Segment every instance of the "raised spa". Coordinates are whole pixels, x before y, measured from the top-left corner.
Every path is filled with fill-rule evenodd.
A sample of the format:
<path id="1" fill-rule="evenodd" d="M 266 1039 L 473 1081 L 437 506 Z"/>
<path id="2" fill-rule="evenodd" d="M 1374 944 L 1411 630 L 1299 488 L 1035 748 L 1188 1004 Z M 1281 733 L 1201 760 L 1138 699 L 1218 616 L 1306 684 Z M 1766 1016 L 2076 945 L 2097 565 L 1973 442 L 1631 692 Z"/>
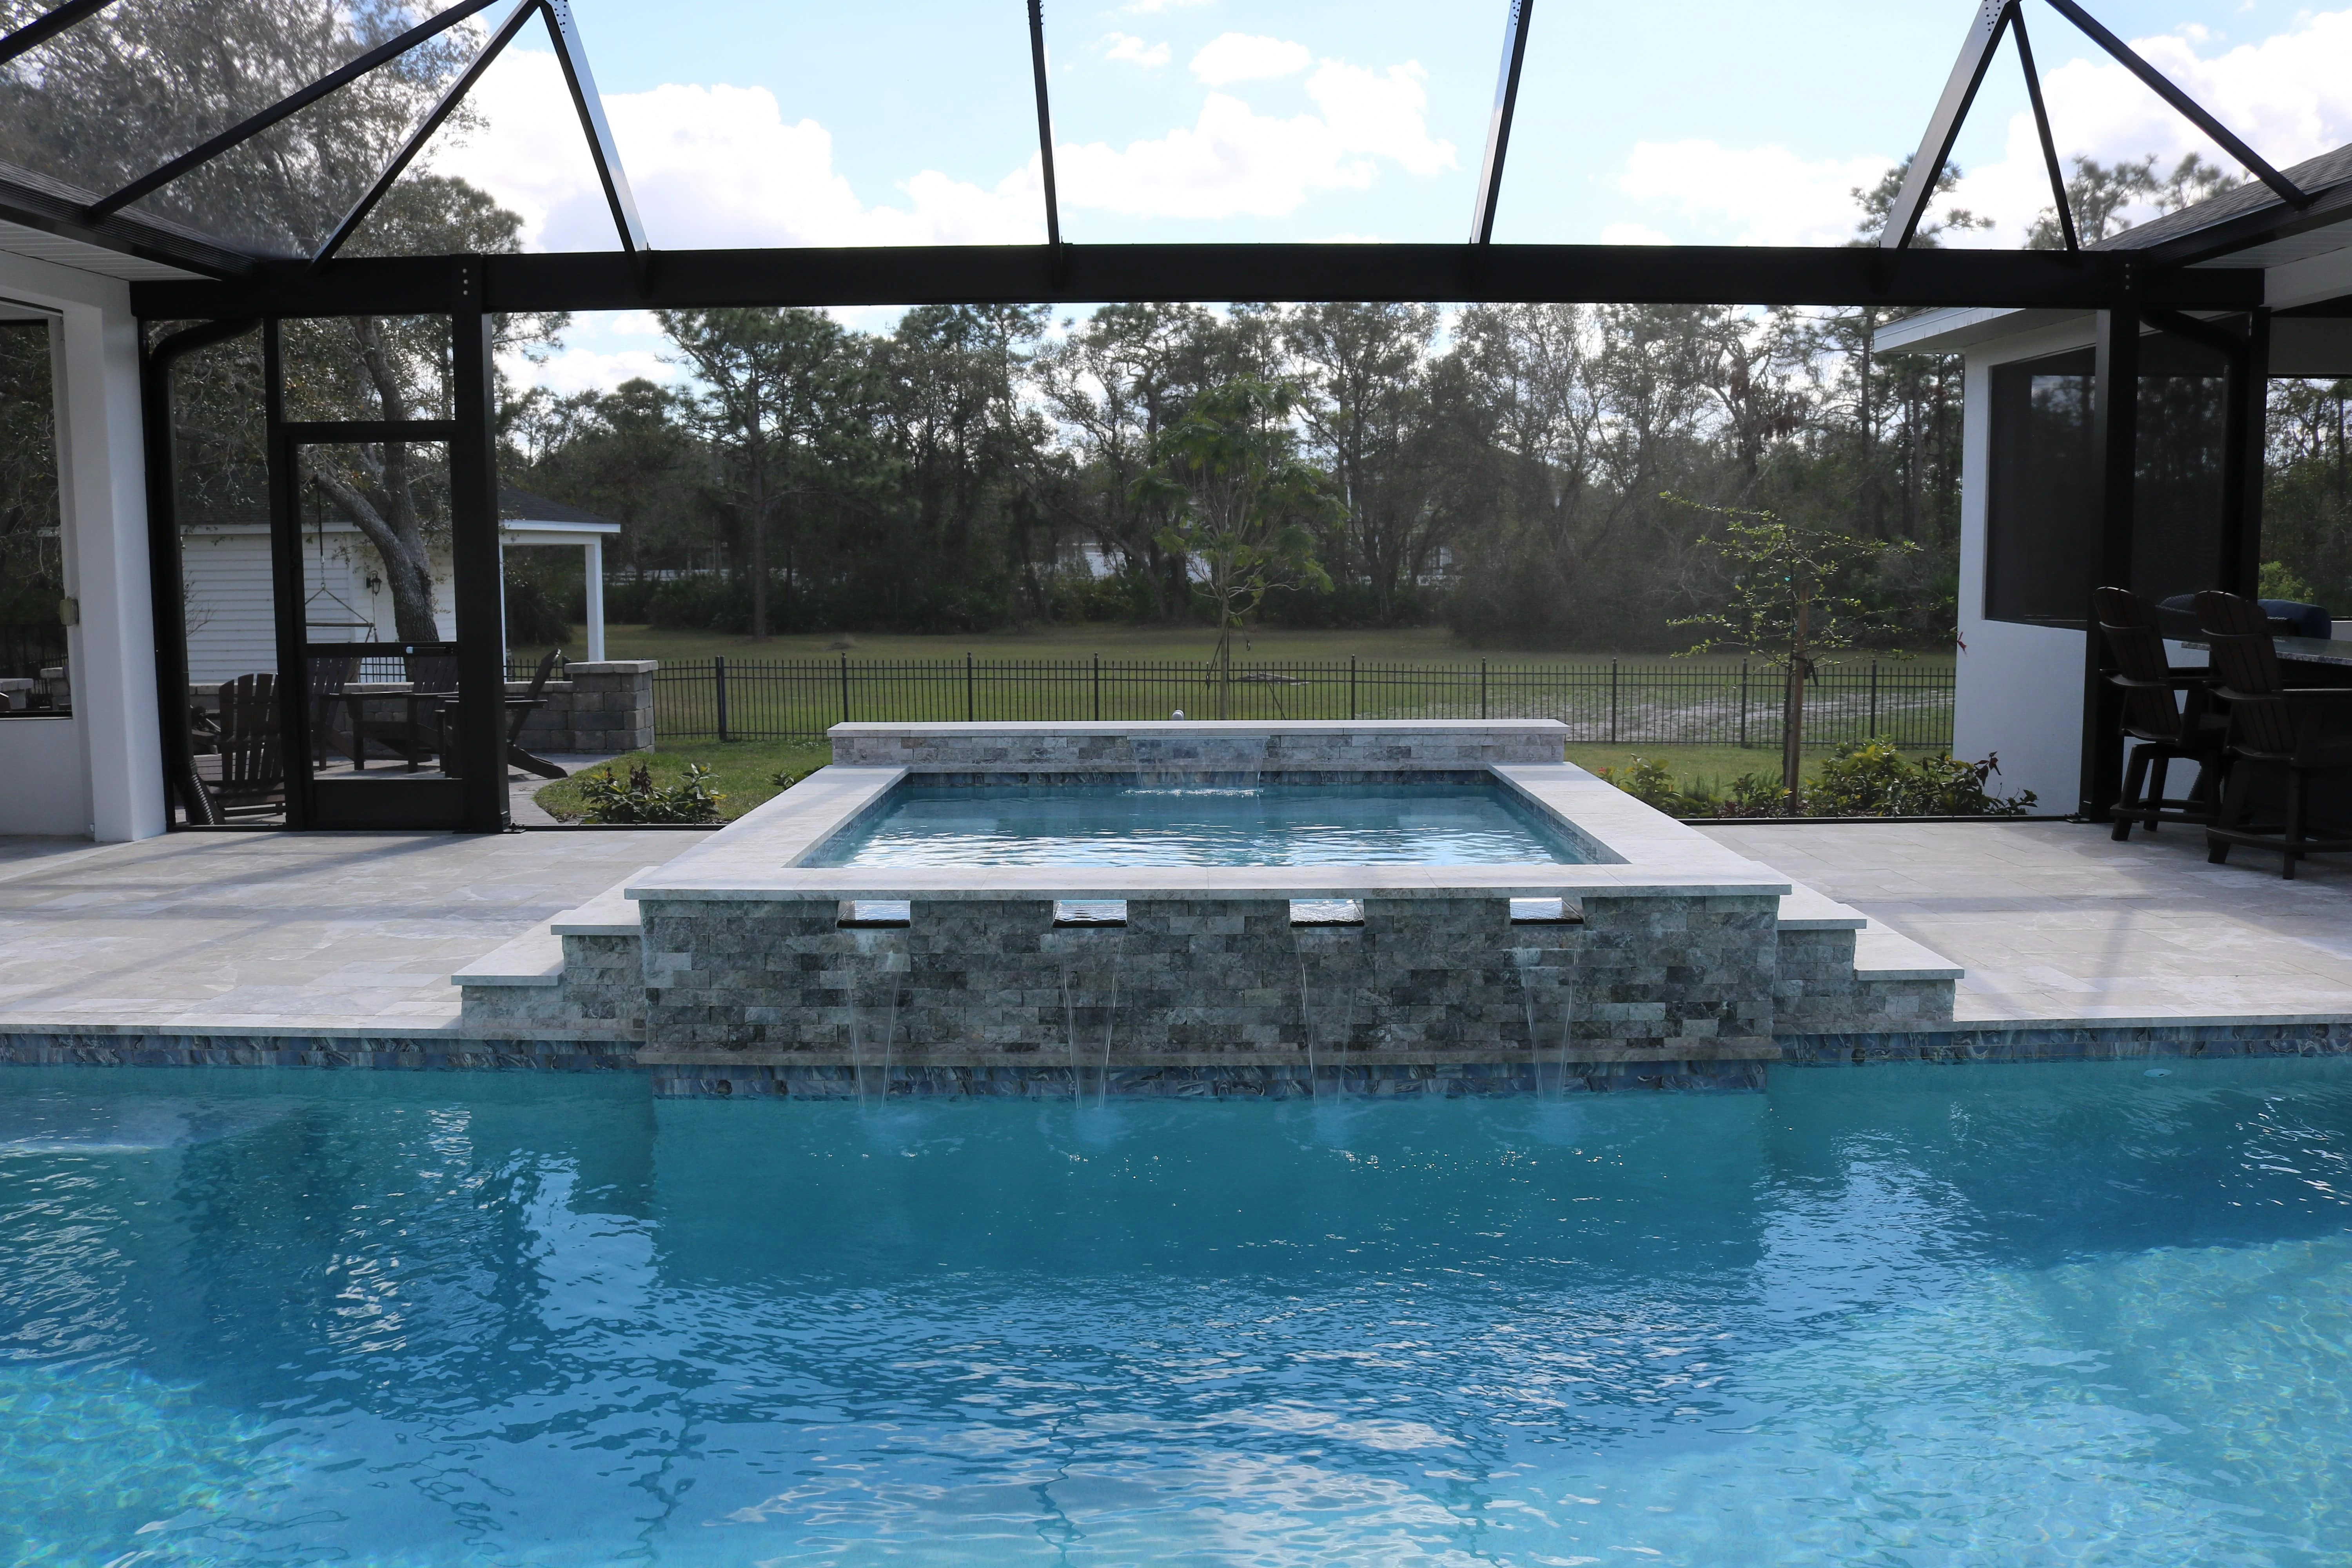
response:
<path id="1" fill-rule="evenodd" d="M 970 866 L 1214 867 L 1586 864 L 1591 858 L 1520 800 L 1487 778 L 1366 784 L 1269 784 L 1248 786 L 898 784 L 863 817 L 827 840 L 805 863 L 822 867 L 949 867 Z"/>
<path id="2" fill-rule="evenodd" d="M 831 765 L 677 857 L 461 973 L 468 1030 L 484 1036 L 629 1039 L 666 1095 L 1536 1092 L 1542 1085 L 1751 1087 L 1789 1040 L 1950 1020 L 1957 968 L 1565 762 L 1563 725 L 1515 721 L 839 725 Z"/>

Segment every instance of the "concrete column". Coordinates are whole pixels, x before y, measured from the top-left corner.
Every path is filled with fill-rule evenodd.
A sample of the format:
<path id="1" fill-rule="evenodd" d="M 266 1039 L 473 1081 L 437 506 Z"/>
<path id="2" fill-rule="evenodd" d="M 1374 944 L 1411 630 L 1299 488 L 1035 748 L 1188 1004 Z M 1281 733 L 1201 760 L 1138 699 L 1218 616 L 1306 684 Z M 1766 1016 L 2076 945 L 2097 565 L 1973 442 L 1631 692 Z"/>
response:
<path id="1" fill-rule="evenodd" d="M 79 624 L 68 631 L 73 698 L 86 752 L 89 784 L 88 830 L 101 843 L 159 836 L 166 827 L 154 658 L 137 326 L 123 282 L 12 258 L 0 279 L 52 309 L 61 531 L 67 594 L 77 605 Z"/>
<path id="2" fill-rule="evenodd" d="M 590 662 L 601 663 L 606 659 L 602 539 L 592 538 L 584 546 L 587 658 Z"/>

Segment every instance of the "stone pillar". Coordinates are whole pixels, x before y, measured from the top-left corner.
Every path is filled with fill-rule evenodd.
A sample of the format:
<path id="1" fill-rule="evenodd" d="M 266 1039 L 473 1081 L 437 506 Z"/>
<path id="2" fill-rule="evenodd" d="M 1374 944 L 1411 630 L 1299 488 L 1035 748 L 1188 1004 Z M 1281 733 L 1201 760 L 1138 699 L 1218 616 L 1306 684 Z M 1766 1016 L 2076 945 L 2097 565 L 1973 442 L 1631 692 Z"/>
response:
<path id="1" fill-rule="evenodd" d="M 659 665 L 654 660 L 612 660 L 572 663 L 565 669 L 572 689 L 571 728 L 565 751 L 591 753 L 614 753 L 651 748 L 656 742 L 653 677 Z"/>
<path id="2" fill-rule="evenodd" d="M 585 610 L 585 631 L 589 662 L 600 663 L 606 660 L 603 547 L 601 538 L 591 538 L 584 546 Z"/>

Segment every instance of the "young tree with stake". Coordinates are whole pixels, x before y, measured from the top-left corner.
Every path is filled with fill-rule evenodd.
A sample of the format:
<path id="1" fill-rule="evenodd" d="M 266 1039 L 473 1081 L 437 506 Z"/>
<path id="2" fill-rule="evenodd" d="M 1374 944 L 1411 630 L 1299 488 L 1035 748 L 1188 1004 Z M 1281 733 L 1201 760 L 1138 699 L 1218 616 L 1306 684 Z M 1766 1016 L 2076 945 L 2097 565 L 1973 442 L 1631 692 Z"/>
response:
<path id="1" fill-rule="evenodd" d="M 1314 523 L 1334 520 L 1341 510 L 1323 473 L 1298 458 L 1289 421 L 1297 395 L 1288 384 L 1244 375 L 1205 393 L 1155 443 L 1155 465 L 1136 482 L 1139 498 L 1172 506 L 1175 521 L 1160 535 L 1162 548 L 1199 564 L 1199 585 L 1216 607 L 1220 635 L 1212 661 L 1220 683 L 1219 719 L 1229 718 L 1232 636 L 1276 587 L 1311 585 L 1328 590 L 1330 580 L 1314 553 Z"/>
<path id="2" fill-rule="evenodd" d="M 1839 589 L 1855 570 L 1892 552 L 1909 552 L 1919 547 L 1907 542 L 1886 544 L 1791 522 L 1769 510 L 1704 506 L 1669 494 L 1664 499 L 1716 515 L 1720 526 L 1708 542 L 1732 574 L 1728 603 L 1712 614 L 1679 618 L 1671 624 L 1720 628 L 1685 652 L 1688 657 L 1734 647 L 1784 671 L 1782 778 L 1790 816 L 1802 810 L 1802 743 L 1806 683 L 1815 672 L 1820 654 L 1854 646 L 1864 636 L 1892 628 L 1886 616 Z"/>

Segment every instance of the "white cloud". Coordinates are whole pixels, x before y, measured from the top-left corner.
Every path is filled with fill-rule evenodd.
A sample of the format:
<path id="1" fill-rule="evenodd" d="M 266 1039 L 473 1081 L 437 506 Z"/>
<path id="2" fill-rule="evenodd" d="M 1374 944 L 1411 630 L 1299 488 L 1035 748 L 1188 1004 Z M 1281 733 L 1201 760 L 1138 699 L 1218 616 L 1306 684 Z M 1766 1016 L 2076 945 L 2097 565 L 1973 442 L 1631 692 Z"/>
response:
<path id="1" fill-rule="evenodd" d="M 2217 36 L 2196 25 L 2132 42 L 2135 48 L 2274 164 L 2283 167 L 2352 141 L 2352 10 L 2305 14 L 2285 33 L 2219 51 Z M 1853 239 L 1859 214 L 1850 191 L 1873 185 L 1897 159 L 1892 154 L 1808 161 L 1778 145 L 1738 148 L 1696 140 L 1637 145 L 1614 183 L 1653 210 L 1675 212 L 1705 231 L 1700 237 L 1760 244 L 1835 244 Z M 2168 166 L 2192 151 L 2243 178 L 2237 165 L 2123 68 L 2103 57 L 2074 59 L 2045 73 L 2044 91 L 2063 161 L 2087 156 L 2109 163 L 2154 153 Z M 1968 168 L 1954 201 L 1994 223 L 1992 229 L 1953 236 L 1955 244 L 2018 246 L 2050 199 L 2047 174 L 2030 110 L 2010 119 L 1999 158 Z M 2126 212 L 2144 222 L 2153 208 Z"/>
<path id="2" fill-rule="evenodd" d="M 649 238 L 657 248 L 750 246 L 1034 242 L 1043 238 L 1042 204 L 1034 164 L 1013 172 L 991 190 L 927 170 L 900 184 L 904 205 L 867 206 L 833 165 L 831 134 L 813 119 L 787 122 L 767 89 L 671 84 L 636 94 L 606 94 L 604 100 Z M 545 52 L 509 50 L 471 95 L 488 124 L 467 140 L 436 140 L 430 156 L 434 169 L 479 184 L 524 217 L 526 245 L 551 249 L 608 249 L 615 245 L 612 224 L 556 61 Z"/>
<path id="3" fill-rule="evenodd" d="M 1165 41 L 1150 45 L 1138 37 L 1114 32 L 1104 38 L 1106 58 L 1110 60 L 1129 62 L 1150 68 L 1157 68 L 1167 64 L 1171 58 L 1171 48 Z"/>
<path id="4" fill-rule="evenodd" d="M 522 383 L 543 385 L 561 397 L 583 391 L 608 392 L 633 378 L 642 377 L 660 384 L 674 384 L 685 380 L 681 369 L 668 361 L 659 348 L 626 349 L 614 352 L 567 346 L 538 362 L 509 363 L 508 373 Z"/>
<path id="5" fill-rule="evenodd" d="M 1195 77 L 1213 88 L 1244 80 L 1275 79 L 1304 71 L 1314 57 L 1304 45 L 1266 37 L 1228 32 L 1212 40 L 1194 56 L 1190 66 Z"/>
<path id="6" fill-rule="evenodd" d="M 2215 54 L 2200 52 L 2216 40 L 2200 26 L 2132 41 L 2135 48 L 2273 164 L 2283 167 L 2352 141 L 2352 10 L 2301 16 L 2292 30 Z M 2106 163 L 2154 153 L 2168 165 L 2191 151 L 2244 178 L 2235 163 L 2119 65 L 2086 58 L 2048 71 L 2043 89 L 2063 161 L 2086 155 Z M 2011 117 L 2000 159 L 1968 170 L 1957 199 L 1998 226 L 1970 243 L 2014 246 L 2050 200 L 2047 174 L 2030 111 Z M 2152 208 L 2129 214 L 2144 222 Z"/>
<path id="7" fill-rule="evenodd" d="M 1260 115 L 1234 96 L 1212 91 L 1193 125 L 1116 150 L 1102 142 L 1058 145 L 1056 152 L 1063 205 L 1141 216 L 1188 218 L 1287 216 L 1318 191 L 1368 188 L 1376 182 L 1384 160 L 1423 177 L 1455 166 L 1452 143 L 1430 138 L 1426 122 L 1425 73 L 1415 64 L 1398 66 L 1382 74 L 1328 62 L 1305 84 L 1318 112 L 1282 117 Z"/>
<path id="8" fill-rule="evenodd" d="M 1125 8 L 1129 13 L 1140 15 L 1160 13 L 1170 10 L 1192 7 L 1211 3 L 1211 0 L 1135 0 Z"/>
<path id="9" fill-rule="evenodd" d="M 815 120 L 787 121 L 766 89 L 667 84 L 642 93 L 606 95 L 605 106 L 650 238 L 656 248 L 748 246 L 1034 243 L 1043 237 L 1041 176 L 1034 155 L 989 187 L 926 169 L 899 183 L 894 202 L 868 205 L 834 164 L 831 134 Z M 1425 71 L 1412 62 L 1378 70 L 1327 60 L 1303 82 L 1309 109 L 1289 116 L 1261 115 L 1231 93 L 1208 91 L 1194 123 L 1116 149 L 1101 142 L 1057 146 L 1064 208 L 1177 219 L 1288 216 L 1318 192 L 1369 189 L 1390 168 L 1423 178 L 1455 167 L 1455 148 L 1429 133 Z M 476 182 L 523 216 L 525 243 L 535 249 L 612 249 L 616 240 L 556 61 L 545 52 L 510 52 L 475 90 L 486 124 L 468 138 L 435 143 L 433 167 Z"/>
<path id="10" fill-rule="evenodd" d="M 1707 238 L 1758 245 L 1836 245 L 1853 237 L 1858 213 L 1851 191 L 1876 184 L 1892 160 L 1874 154 L 1847 159 L 1805 160 L 1784 147 L 1727 148 L 1713 141 L 1696 139 L 1669 143 L 1638 142 L 1616 180 L 1620 189 L 1649 206 L 1674 210 L 1706 227 Z"/>
<path id="11" fill-rule="evenodd" d="M 1672 243 L 1671 237 L 1654 228 L 1637 223 L 1621 222 L 1608 225 L 1601 233 L 1600 243 L 1607 245 L 1664 245 Z"/>

